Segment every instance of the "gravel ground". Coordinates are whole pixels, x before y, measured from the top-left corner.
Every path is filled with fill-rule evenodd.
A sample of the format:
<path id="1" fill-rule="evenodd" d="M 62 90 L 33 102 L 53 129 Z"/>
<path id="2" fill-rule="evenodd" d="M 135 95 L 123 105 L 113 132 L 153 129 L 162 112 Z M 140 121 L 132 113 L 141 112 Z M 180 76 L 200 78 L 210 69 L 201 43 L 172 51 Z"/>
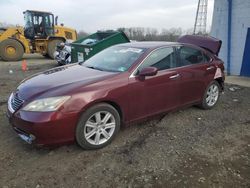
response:
<path id="1" fill-rule="evenodd" d="M 158 117 L 150 121 L 130 126 L 122 129 L 112 144 L 103 149 L 92 151 L 84 151 L 76 145 L 65 146 L 51 150 L 36 148 L 23 142 L 12 130 L 5 115 L 8 96 L 21 80 L 30 75 L 56 66 L 56 63 L 41 56 L 26 56 L 29 70 L 25 72 L 21 72 L 21 62 L 0 62 L 0 187 L 86 187 L 193 187 L 250 187 L 250 88 L 237 87 L 233 90 L 231 85 L 226 85 L 225 92 L 221 97 L 217 106 L 213 109 L 207 111 L 192 107 Z"/>

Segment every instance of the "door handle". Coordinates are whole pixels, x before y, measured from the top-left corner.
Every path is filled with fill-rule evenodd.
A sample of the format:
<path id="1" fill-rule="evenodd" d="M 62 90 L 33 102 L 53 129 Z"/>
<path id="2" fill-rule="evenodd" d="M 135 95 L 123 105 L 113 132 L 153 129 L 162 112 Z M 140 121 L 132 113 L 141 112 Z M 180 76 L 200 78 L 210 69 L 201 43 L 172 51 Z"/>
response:
<path id="1" fill-rule="evenodd" d="M 207 70 L 211 70 L 215 68 L 214 66 L 209 66 L 209 67 L 205 69 Z"/>
<path id="2" fill-rule="evenodd" d="M 168 78 L 173 79 L 178 78 L 180 75 L 181 74 L 176 74 L 171 76 Z"/>

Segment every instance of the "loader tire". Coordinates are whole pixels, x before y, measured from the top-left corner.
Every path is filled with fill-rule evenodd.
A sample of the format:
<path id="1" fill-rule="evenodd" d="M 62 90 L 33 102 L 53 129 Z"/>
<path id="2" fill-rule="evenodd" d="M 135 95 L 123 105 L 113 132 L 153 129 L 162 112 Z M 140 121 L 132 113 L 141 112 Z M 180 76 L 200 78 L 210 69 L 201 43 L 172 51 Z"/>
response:
<path id="1" fill-rule="evenodd" d="M 22 45 L 19 41 L 12 39 L 7 39 L 1 42 L 0 43 L 0 57 L 5 61 L 18 61 L 22 59 L 24 53 L 24 49 Z"/>
<path id="2" fill-rule="evenodd" d="M 54 40 L 49 41 L 48 45 L 48 49 L 47 53 L 50 58 L 52 59 L 56 58 L 54 56 L 54 52 L 55 54 L 57 44 L 59 44 L 63 42 L 62 40 L 56 39 Z"/>
<path id="3" fill-rule="evenodd" d="M 48 54 L 41 54 L 46 58 L 50 58 Z"/>

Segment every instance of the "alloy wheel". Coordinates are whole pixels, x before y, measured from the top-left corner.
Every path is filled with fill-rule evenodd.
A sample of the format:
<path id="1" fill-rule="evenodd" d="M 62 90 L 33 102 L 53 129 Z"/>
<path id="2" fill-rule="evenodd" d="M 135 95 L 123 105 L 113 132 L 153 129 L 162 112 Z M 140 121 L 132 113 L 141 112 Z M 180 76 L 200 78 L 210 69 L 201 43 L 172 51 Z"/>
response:
<path id="1" fill-rule="evenodd" d="M 216 84 L 212 84 L 212 86 L 211 84 L 207 91 L 206 100 L 207 105 L 210 107 L 214 106 L 216 103 L 219 97 L 219 88 Z"/>
<path id="2" fill-rule="evenodd" d="M 100 145 L 105 143 L 111 138 L 114 133 L 116 125 L 116 122 L 114 117 L 110 112 L 106 111 L 100 111 L 95 113 L 86 121 L 84 129 L 84 136 L 87 142 L 94 145 Z"/>

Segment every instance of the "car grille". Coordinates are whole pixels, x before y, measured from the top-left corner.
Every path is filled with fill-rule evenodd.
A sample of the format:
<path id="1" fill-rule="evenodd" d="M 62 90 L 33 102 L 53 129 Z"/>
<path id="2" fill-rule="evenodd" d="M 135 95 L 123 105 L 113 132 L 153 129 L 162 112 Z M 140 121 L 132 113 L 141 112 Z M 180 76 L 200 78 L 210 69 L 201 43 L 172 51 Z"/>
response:
<path id="1" fill-rule="evenodd" d="M 11 102 L 11 106 L 14 111 L 15 111 L 20 108 L 24 101 L 25 100 L 20 99 L 17 94 L 14 94 L 12 99 Z"/>

